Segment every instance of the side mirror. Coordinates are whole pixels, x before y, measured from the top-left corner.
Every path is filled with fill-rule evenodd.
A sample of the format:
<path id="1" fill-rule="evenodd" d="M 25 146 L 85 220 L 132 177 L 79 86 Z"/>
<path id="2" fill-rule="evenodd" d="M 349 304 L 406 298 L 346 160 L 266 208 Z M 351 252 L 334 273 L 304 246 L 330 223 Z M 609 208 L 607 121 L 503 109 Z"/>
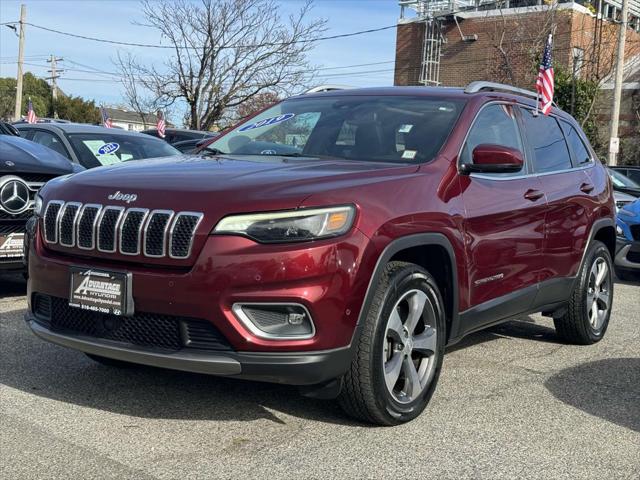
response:
<path id="1" fill-rule="evenodd" d="M 477 172 L 478 173 L 512 173 L 521 171 L 524 165 L 524 160 L 522 154 L 519 150 L 506 146 L 491 144 L 481 144 L 474 148 L 472 155 L 473 164 L 463 164 L 461 167 L 462 172 L 466 174 Z"/>

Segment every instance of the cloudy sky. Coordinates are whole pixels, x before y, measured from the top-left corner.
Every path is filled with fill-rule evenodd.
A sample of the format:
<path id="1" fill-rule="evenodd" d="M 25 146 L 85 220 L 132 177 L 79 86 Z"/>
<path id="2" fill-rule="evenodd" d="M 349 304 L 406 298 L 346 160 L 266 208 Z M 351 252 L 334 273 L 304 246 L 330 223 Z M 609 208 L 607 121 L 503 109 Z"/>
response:
<path id="1" fill-rule="evenodd" d="M 46 61 L 50 54 L 65 58 L 59 68 L 66 69 L 58 83 L 64 92 L 107 104 L 118 104 L 121 99 L 121 88 L 115 77 L 96 72 L 115 72 L 114 60 L 118 48 L 150 62 L 162 62 L 165 51 L 154 49 L 133 47 L 116 47 L 106 44 L 72 38 L 27 26 L 25 49 L 25 70 L 45 78 L 48 65 Z M 130 42 L 155 44 L 161 41 L 155 30 L 133 24 L 136 20 L 141 21 L 139 3 L 135 0 L 82 0 L 68 1 L 46 0 L 0 0 L 0 23 L 19 20 L 20 3 L 27 4 L 27 22 L 61 31 L 94 37 Z M 309 56 L 311 61 L 322 68 L 323 83 L 333 83 L 360 86 L 392 85 L 395 40 L 395 28 L 345 39 L 320 41 Z M 317 0 L 313 15 L 329 20 L 326 36 L 394 25 L 399 15 L 399 8 L 396 0 Z M 7 26 L 0 26 L 0 77 L 15 76 L 18 44 L 18 38 Z M 302 2 L 298 0 L 280 0 L 283 15 L 299 9 Z M 379 62 L 378 65 L 355 67 L 350 66 Z"/>

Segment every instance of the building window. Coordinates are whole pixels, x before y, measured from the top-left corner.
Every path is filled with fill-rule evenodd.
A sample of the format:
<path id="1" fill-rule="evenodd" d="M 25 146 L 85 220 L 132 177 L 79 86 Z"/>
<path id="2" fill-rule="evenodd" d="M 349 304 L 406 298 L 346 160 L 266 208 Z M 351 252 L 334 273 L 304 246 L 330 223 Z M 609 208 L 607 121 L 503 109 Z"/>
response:
<path id="1" fill-rule="evenodd" d="M 128 130 L 130 131 L 134 131 L 135 129 L 133 124 L 129 123 L 128 126 Z"/>
<path id="2" fill-rule="evenodd" d="M 573 47 L 572 51 L 573 63 L 573 72 L 576 78 L 582 78 L 582 69 L 584 65 L 584 49 L 577 47 Z"/>

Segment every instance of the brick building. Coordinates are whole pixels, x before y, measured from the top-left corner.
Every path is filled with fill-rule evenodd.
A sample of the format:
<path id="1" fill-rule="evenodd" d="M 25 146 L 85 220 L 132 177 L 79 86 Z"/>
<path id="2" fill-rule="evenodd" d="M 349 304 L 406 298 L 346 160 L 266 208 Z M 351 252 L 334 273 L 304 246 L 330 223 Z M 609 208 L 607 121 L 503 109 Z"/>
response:
<path id="1" fill-rule="evenodd" d="M 613 0 L 594 0 L 595 8 L 591 3 L 570 1 L 558 4 L 546 4 L 539 0 L 506 0 L 502 2 L 491 0 L 439 0 L 427 1 L 401 0 L 402 13 L 397 28 L 395 73 L 394 80 L 395 85 L 422 85 L 463 86 L 474 80 L 492 80 L 533 90 L 539 61 L 547 34 L 554 30 L 554 65 L 577 77 L 595 80 L 604 86 L 596 106 L 600 132 L 606 137 L 608 122 L 606 102 L 610 95 L 610 87 L 617 43 L 618 24 L 613 21 L 620 16 L 620 3 Z M 622 110 L 627 117 L 623 120 L 621 133 L 624 155 L 640 151 L 640 105 L 635 101 L 640 95 L 638 84 L 640 57 L 640 0 L 631 0 L 626 46 L 626 64 L 634 66 L 625 70 L 625 81 Z M 624 148 L 625 136 L 633 142 L 638 148 Z M 407 13 L 408 7 L 417 14 L 411 17 Z"/>

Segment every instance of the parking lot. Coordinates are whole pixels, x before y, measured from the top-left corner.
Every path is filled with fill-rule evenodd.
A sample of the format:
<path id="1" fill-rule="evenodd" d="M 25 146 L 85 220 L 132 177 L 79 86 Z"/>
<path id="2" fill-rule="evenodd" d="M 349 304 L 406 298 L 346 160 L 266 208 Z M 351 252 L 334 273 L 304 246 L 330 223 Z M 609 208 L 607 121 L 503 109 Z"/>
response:
<path id="1" fill-rule="evenodd" d="M 557 342 L 551 320 L 533 315 L 472 336 L 448 350 L 440 383 L 428 410 L 414 422 L 395 428 L 375 428 L 350 422 L 333 403 L 301 398 L 294 388 L 147 368 L 113 369 L 93 363 L 82 354 L 40 341 L 29 332 L 23 321 L 25 284 L 19 277 L 2 277 L 0 288 L 0 420 L 1 478 L 182 478 L 392 478 L 638 478 L 640 467 L 640 304 L 637 284 L 617 283 L 613 316 L 605 340 L 592 347 L 567 346 Z"/>

